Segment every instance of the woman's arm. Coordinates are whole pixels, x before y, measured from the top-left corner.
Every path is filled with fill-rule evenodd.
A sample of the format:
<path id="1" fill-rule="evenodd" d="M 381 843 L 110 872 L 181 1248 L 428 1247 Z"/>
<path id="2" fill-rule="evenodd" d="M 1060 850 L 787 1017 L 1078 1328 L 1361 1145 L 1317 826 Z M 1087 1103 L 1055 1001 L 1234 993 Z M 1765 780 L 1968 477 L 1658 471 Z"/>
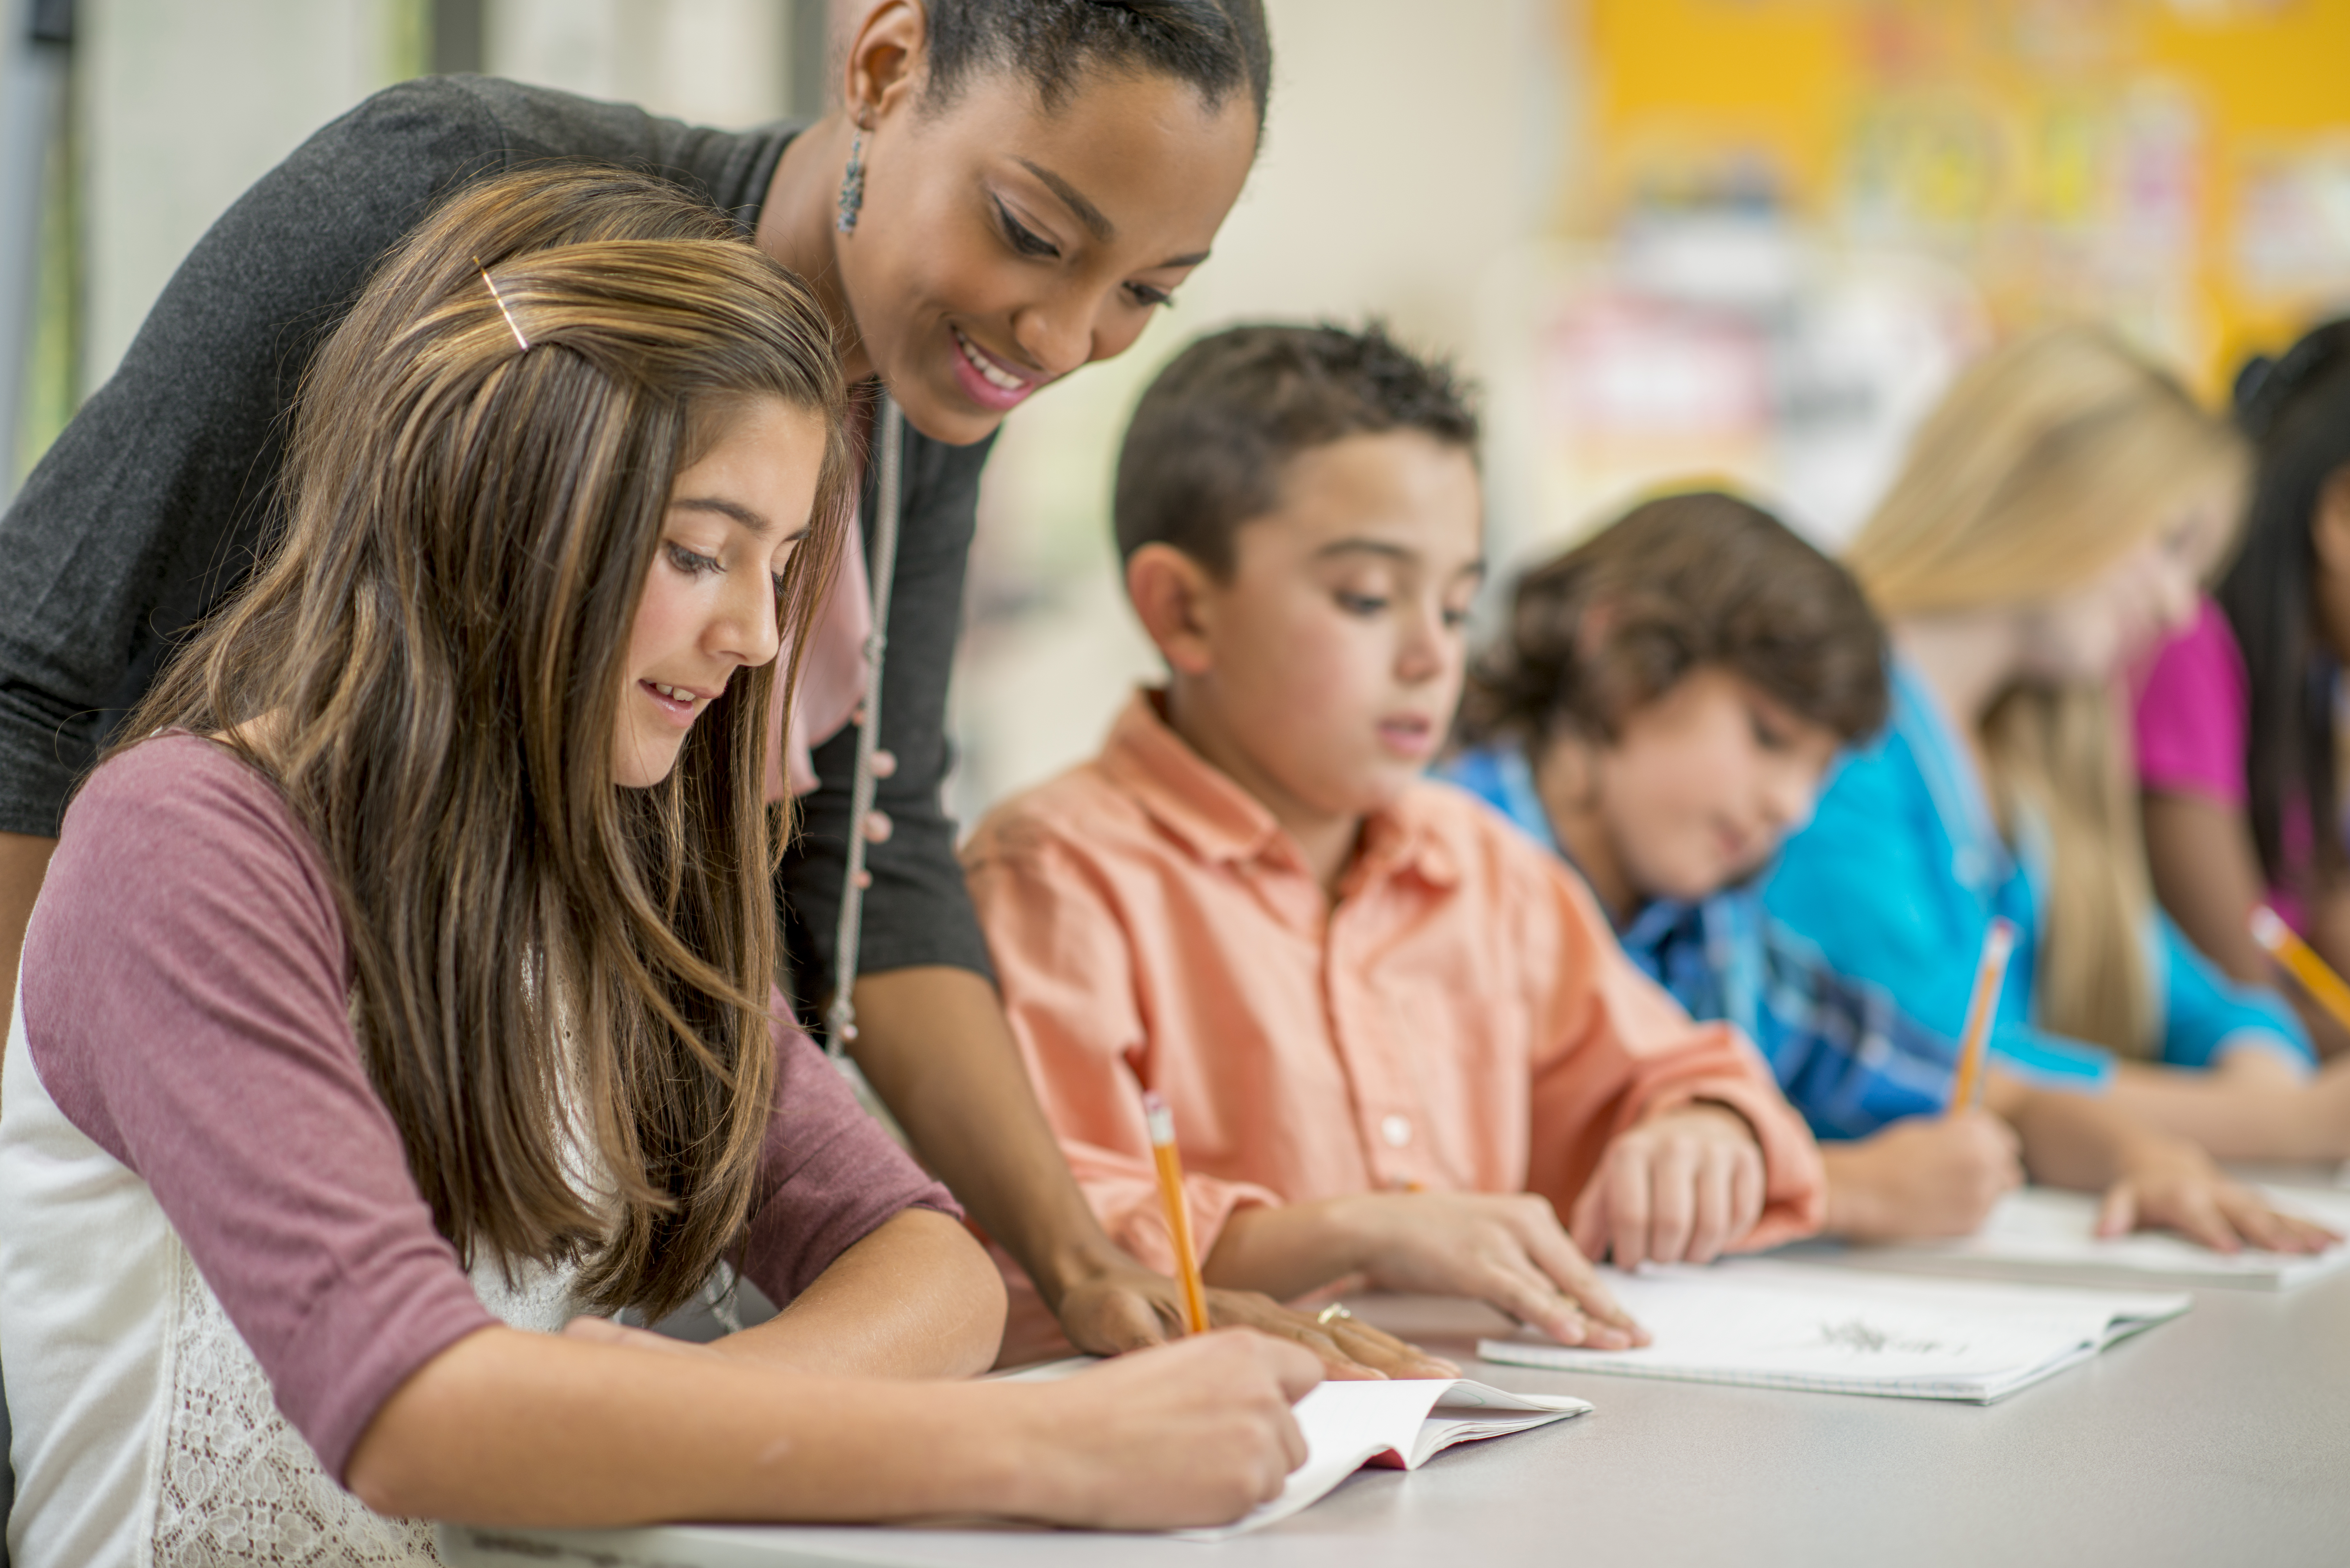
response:
<path id="1" fill-rule="evenodd" d="M 897 971 L 859 981 L 858 1060 L 925 1158 L 988 1232 L 1021 1261 L 1073 1343 L 1088 1351 L 1115 1354 L 1164 1342 L 1184 1317 L 1174 1281 L 1141 1265 L 1104 1231 L 1042 1111 L 993 987 L 969 971 L 942 968 Z M 1297 1342 L 1321 1357 L 1332 1376 L 1450 1376 L 1449 1366 L 1361 1324 L 1323 1325 L 1253 1292 L 1221 1289 L 1209 1293 L 1211 1316 L 1218 1325 L 1248 1327 Z"/>
<path id="2" fill-rule="evenodd" d="M 975 1513 L 1078 1525 L 1145 1529 L 1227 1522 L 1275 1494 L 1305 1449 L 1287 1407 L 1319 1380 L 1319 1366 L 1304 1351 L 1249 1334 L 1213 1334 L 1119 1361 L 1057 1383 L 932 1384 L 830 1378 L 494 1327 L 467 1335 L 417 1369 L 376 1412 L 350 1457 L 347 1482 L 380 1513 L 485 1523 L 596 1527 L 671 1520 L 871 1521 Z"/>

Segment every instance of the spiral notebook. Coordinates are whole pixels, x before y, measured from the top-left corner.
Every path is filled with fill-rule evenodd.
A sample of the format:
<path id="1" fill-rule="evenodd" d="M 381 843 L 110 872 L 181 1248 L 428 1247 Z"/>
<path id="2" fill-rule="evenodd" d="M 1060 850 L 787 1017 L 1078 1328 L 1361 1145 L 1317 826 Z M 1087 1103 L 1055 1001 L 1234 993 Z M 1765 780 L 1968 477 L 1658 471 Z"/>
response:
<path id="1" fill-rule="evenodd" d="M 1946 1241 L 1802 1251 L 1804 1259 L 1913 1273 L 2132 1286 L 2203 1286 L 2275 1291 L 2290 1289 L 2350 1267 L 2350 1242 L 2316 1254 L 2279 1254 L 2251 1249 L 2223 1254 L 2166 1232 L 2144 1232 L 2102 1241 L 2092 1234 L 2099 1200 L 2093 1195 L 2035 1188 L 2012 1193 L 2002 1199 L 1981 1229 L 1972 1236 Z M 2350 1193 L 2268 1187 L 2262 1193 L 2280 1210 L 2298 1214 L 2350 1236 Z"/>
<path id="2" fill-rule="evenodd" d="M 1591 1411 L 1589 1403 L 1571 1397 L 1513 1394 L 1470 1379 L 1322 1383 L 1299 1400 L 1294 1410 L 1308 1447 L 1308 1459 L 1289 1478 L 1281 1494 L 1227 1527 L 1169 1532 L 1180 1539 L 1213 1542 L 1270 1525 L 1309 1507 L 1364 1467 L 1413 1469 L 1453 1446 L 1521 1432 Z M 521 1563 L 595 1565 L 598 1568 L 754 1568 L 906 1561 L 890 1547 L 892 1538 L 915 1550 L 924 1532 L 745 1526 L 677 1526 L 617 1531 L 564 1531 L 442 1526 L 440 1551 L 453 1568 Z M 1023 1379 L 1046 1380 L 1072 1374 L 1092 1363 L 1080 1357 L 1013 1375 Z"/>
<path id="3" fill-rule="evenodd" d="M 1478 1353 L 1487 1360 L 1565 1371 L 1798 1390 L 1991 1404 L 2085 1360 L 2116 1341 L 2189 1310 L 2190 1297 L 1907 1279 L 1773 1262 L 1737 1261 L 1702 1268 L 1674 1266 L 1628 1275 L 1604 1270 L 1609 1288 L 1654 1337 L 1651 1345 L 1621 1352 L 1579 1350 L 1526 1337 L 1481 1341 Z"/>

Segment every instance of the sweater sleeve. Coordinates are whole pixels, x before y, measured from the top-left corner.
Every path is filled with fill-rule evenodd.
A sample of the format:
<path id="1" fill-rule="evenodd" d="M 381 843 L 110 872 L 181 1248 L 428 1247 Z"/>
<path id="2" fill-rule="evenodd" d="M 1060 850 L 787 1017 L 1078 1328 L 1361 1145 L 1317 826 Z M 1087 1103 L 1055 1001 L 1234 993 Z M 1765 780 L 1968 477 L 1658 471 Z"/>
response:
<path id="1" fill-rule="evenodd" d="M 993 952 L 1006 1013 L 1040 1102 L 1087 1201 L 1112 1239 L 1148 1267 L 1172 1274 L 1177 1262 L 1158 1187 L 1155 1160 L 1139 1104 L 1150 1054 L 1141 1012 L 1136 1002 L 1133 958 L 1114 903 L 1081 857 L 1029 824 L 1002 825 L 991 818 L 966 850 L 971 888 Z M 1278 1204 L 1270 1188 L 1186 1171 L 1185 1188 L 1195 1249 L 1204 1260 L 1233 1213 L 1246 1206 Z"/>
<path id="2" fill-rule="evenodd" d="M 1700 1099 L 1737 1112 L 1753 1129 L 1765 1166 L 1765 1206 L 1756 1226 L 1735 1244 L 1738 1251 L 1769 1247 L 1816 1231 L 1825 1213 L 1825 1179 L 1817 1147 L 1753 1046 L 1727 1023 L 1697 1023 L 1625 955 L 1579 880 L 1527 846 L 1541 863 L 1540 888 L 1524 889 L 1521 909 L 1548 915 L 1542 924 L 1557 935 L 1542 1038 L 1533 1064 L 1528 1189 L 1544 1195 L 1565 1218 L 1596 1168 L 1608 1142 L 1644 1118 Z"/>
<path id="3" fill-rule="evenodd" d="M 314 844 L 267 783 L 224 751 L 188 735 L 151 740 L 101 768 L 74 804 L 26 938 L 22 987 L 26 1038 L 45 1087 L 73 1125 L 142 1179 L 270 1381 L 278 1407 L 338 1479 L 375 1410 L 408 1376 L 455 1340 L 493 1323 L 410 1177 L 400 1137 L 368 1078 L 347 1012 L 347 955 L 335 898 Z"/>
<path id="4" fill-rule="evenodd" d="M 928 1176 L 859 1106 L 847 1083 L 804 1033 L 788 1024 L 778 995 L 775 1036 L 777 1064 L 775 1108 L 768 1128 L 760 1178 L 742 1255 L 743 1272 L 776 1303 L 786 1304 L 851 1247 L 908 1208 L 927 1208 L 960 1220 L 962 1211 L 944 1188 Z"/>
<path id="5" fill-rule="evenodd" d="M 455 187 L 480 175 L 548 157 L 579 157 L 646 169 L 731 208 L 747 225 L 788 133 L 779 129 L 746 136 L 685 126 L 634 109 L 484 78 L 422 78 L 385 89 L 317 132 L 238 200 L 199 241 L 165 287 L 117 369 L 53 444 L 0 520 L 0 830 L 54 836 L 73 783 L 89 768 L 110 724 L 145 691 L 167 648 L 241 580 L 274 527 L 288 406 L 307 364 L 383 254 Z"/>
<path id="6" fill-rule="evenodd" d="M 382 92 L 313 136 L 216 221 L 171 279 L 118 369 L 58 437 L 0 521 L 0 830 L 55 836 L 71 785 L 93 762 L 106 725 L 144 691 L 171 641 L 240 579 L 265 538 L 282 458 L 286 409 L 307 363 L 378 259 L 455 178 L 484 165 L 498 134 L 474 98 L 446 82 L 420 82 Z"/>

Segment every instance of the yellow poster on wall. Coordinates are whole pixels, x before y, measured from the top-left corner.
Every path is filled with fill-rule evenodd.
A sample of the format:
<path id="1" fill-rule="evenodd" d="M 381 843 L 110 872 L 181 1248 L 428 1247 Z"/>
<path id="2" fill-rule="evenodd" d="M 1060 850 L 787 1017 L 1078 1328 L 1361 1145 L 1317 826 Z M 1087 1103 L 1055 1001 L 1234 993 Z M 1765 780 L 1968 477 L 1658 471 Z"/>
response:
<path id="1" fill-rule="evenodd" d="M 1659 214 L 1727 208 L 1766 213 L 1843 245 L 1929 255 L 1970 278 L 2001 328 L 2056 317 L 2102 316 L 2179 364 L 2214 392 L 2247 350 L 2277 347 L 2314 316 L 2350 307 L 2350 0 L 1567 0 L 1568 35 L 1583 39 L 1590 151 L 1564 202 L 1568 233 L 1600 238 Z"/>

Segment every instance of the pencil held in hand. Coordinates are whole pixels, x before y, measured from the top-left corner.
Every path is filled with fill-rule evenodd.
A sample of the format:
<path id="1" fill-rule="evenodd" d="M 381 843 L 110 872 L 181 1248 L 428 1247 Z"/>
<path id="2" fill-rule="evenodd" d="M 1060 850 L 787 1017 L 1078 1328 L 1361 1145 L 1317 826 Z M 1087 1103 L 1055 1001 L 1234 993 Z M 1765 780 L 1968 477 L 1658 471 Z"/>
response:
<path id="1" fill-rule="evenodd" d="M 1188 1333 L 1196 1335 L 1207 1332 L 1208 1323 L 1203 1283 L 1191 1227 L 1180 1153 L 1175 1140 L 1171 1112 L 1156 1092 L 1145 1091 L 1142 1096 L 1148 1131 L 1152 1145 L 1163 1208 L 1174 1246 L 1179 1277 L 1183 1292 Z"/>
<path id="2" fill-rule="evenodd" d="M 2005 918 L 1994 918 L 1986 935 L 1970 1002 L 1956 1074 L 1948 1109 L 1953 1115 L 1972 1106 L 1980 1086 L 1989 1038 L 2016 936 L 2016 927 Z"/>
<path id="3" fill-rule="evenodd" d="M 2255 940 L 2291 973 L 2301 988 L 2346 1028 L 2350 1028 L 2350 987 L 2268 905 L 2254 905 L 2250 917 L 2250 930 Z"/>

